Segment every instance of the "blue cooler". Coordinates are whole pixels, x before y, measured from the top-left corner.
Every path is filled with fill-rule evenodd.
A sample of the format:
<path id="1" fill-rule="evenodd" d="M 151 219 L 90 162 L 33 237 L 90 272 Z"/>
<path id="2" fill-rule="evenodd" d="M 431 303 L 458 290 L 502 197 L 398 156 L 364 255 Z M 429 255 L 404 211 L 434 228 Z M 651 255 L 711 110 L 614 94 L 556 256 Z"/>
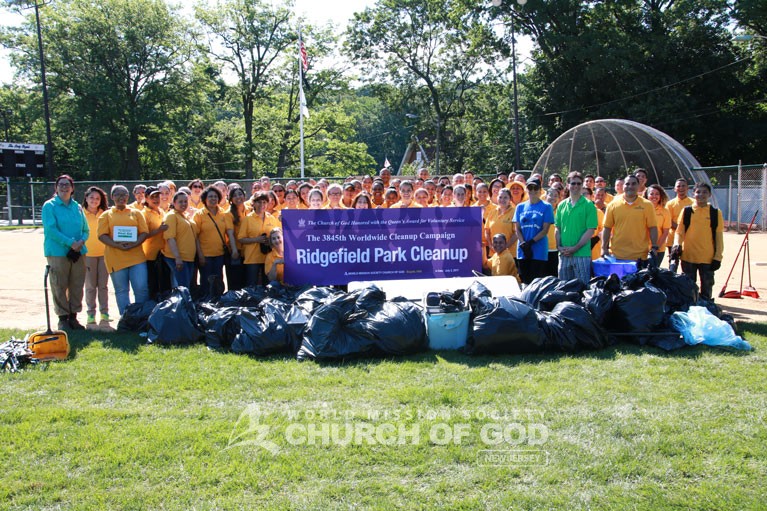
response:
<path id="1" fill-rule="evenodd" d="M 626 275 L 632 274 L 637 272 L 637 265 L 636 261 L 628 260 L 619 260 L 612 256 L 607 256 L 607 257 L 597 259 L 593 261 L 593 271 L 595 276 L 601 276 L 608 277 L 614 273 L 620 278 Z"/>
<path id="2" fill-rule="evenodd" d="M 468 335 L 470 319 L 470 311 L 466 311 L 449 313 L 425 313 L 427 334 L 429 342 L 429 348 L 433 350 L 456 350 L 465 347 Z"/>
<path id="3" fill-rule="evenodd" d="M 441 306 L 439 293 L 430 292 L 424 296 L 424 316 L 429 344 L 429 348 L 433 350 L 458 350 L 466 345 L 469 330 L 470 316 L 470 311 L 466 305 L 462 307 L 466 310 L 447 312 Z"/>

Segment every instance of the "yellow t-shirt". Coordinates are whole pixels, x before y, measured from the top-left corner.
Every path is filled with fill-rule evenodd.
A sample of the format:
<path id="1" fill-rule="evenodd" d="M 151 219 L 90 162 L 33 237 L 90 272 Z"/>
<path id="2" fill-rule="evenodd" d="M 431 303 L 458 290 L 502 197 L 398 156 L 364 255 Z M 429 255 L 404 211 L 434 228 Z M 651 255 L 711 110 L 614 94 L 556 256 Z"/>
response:
<path id="1" fill-rule="evenodd" d="M 231 213 L 225 213 L 220 207 L 214 216 L 206 207 L 194 214 L 193 220 L 196 225 L 195 232 L 199 240 L 202 251 L 204 257 L 215 257 L 224 255 L 224 241 L 229 246 L 227 239 L 227 230 L 233 230 L 233 223 Z"/>
<path id="2" fill-rule="evenodd" d="M 646 259 L 650 243 L 649 228 L 657 226 L 654 204 L 638 195 L 632 204 L 626 203 L 625 196 L 616 198 L 607 206 L 604 223 L 604 227 L 612 229 L 610 247 L 616 258 L 626 260 Z"/>
<path id="3" fill-rule="evenodd" d="M 274 265 L 275 261 L 278 257 L 273 249 L 269 254 L 266 255 L 265 264 L 265 271 L 267 278 L 270 271 Z M 284 263 L 278 263 L 276 273 L 277 280 L 280 282 L 284 282 Z"/>
<path id="4" fill-rule="evenodd" d="M 273 228 L 279 227 L 279 222 L 271 215 L 265 212 L 263 219 L 251 213 L 241 220 L 237 234 L 237 239 L 250 238 L 254 238 L 264 234 L 268 235 Z M 259 243 L 243 244 L 243 260 L 244 264 L 264 264 L 267 255 L 261 252 Z"/>
<path id="5" fill-rule="evenodd" d="M 500 254 L 494 254 L 490 259 L 491 276 L 499 276 L 510 275 L 519 279 L 517 270 L 513 256 L 510 250 L 506 249 Z"/>
<path id="6" fill-rule="evenodd" d="M 103 212 L 99 210 L 97 214 L 90 213 L 86 208 L 82 208 L 87 220 L 90 234 L 85 244 L 87 250 L 86 257 L 99 257 L 104 256 L 105 250 L 105 244 L 98 239 L 97 231 L 98 229 L 98 220 Z"/>
<path id="7" fill-rule="evenodd" d="M 242 222 L 246 216 L 252 212 L 252 205 L 251 201 L 246 201 L 244 204 L 244 210 L 240 213 L 239 217 L 239 221 L 236 225 L 235 222 L 232 206 L 231 205 L 228 214 L 231 214 L 233 228 L 235 235 L 235 243 L 237 248 L 240 253 L 242 253 L 244 247 L 237 237 L 237 233 Z"/>
<path id="8" fill-rule="evenodd" d="M 119 210 L 113 207 L 103 213 L 99 218 L 97 232 L 98 236 L 106 235 L 113 239 L 113 231 L 115 226 L 128 226 L 137 227 L 137 231 L 138 235 L 148 232 L 146 221 L 140 211 L 127 207 L 123 210 Z M 105 261 L 108 273 L 111 273 L 145 262 L 146 258 L 141 245 L 128 250 L 123 250 L 105 245 Z"/>
<path id="9" fill-rule="evenodd" d="M 598 208 L 596 208 L 597 213 L 598 225 L 594 235 L 599 236 L 599 240 L 592 249 L 591 254 L 592 261 L 601 257 L 601 252 L 602 246 L 601 235 L 604 224 L 605 214 L 603 211 Z"/>
<path id="10" fill-rule="evenodd" d="M 676 236 L 676 244 L 682 245 L 683 251 L 681 259 L 686 262 L 697 264 L 709 264 L 713 259 L 721 261 L 723 256 L 723 228 L 724 224 L 721 210 L 718 210 L 718 222 L 716 232 L 716 252 L 714 252 L 713 240 L 711 232 L 710 208 L 709 204 L 704 208 L 698 208 L 697 204 L 692 204 L 693 212 L 690 218 L 689 230 L 685 231 L 683 220 L 683 211 L 679 216 L 677 221 L 678 225 Z"/>
<path id="11" fill-rule="evenodd" d="M 176 240 L 177 247 L 182 260 L 186 262 L 193 262 L 196 254 L 196 245 L 195 224 L 184 215 L 179 213 L 172 209 L 165 217 L 165 223 L 169 228 L 160 236 L 164 241 L 164 246 L 162 250 L 163 255 L 171 259 L 175 259 L 175 256 L 171 250 L 167 240 L 172 239 Z"/>
<path id="12" fill-rule="evenodd" d="M 490 231 L 488 237 L 490 245 L 491 253 L 493 253 L 492 246 L 492 240 L 495 235 L 501 233 L 505 234 L 508 243 L 515 231 L 514 230 L 513 219 L 515 208 L 511 205 L 505 214 L 501 214 L 499 209 L 492 210 L 488 213 L 487 220 L 485 224 L 485 229 Z"/>
<path id="13" fill-rule="evenodd" d="M 160 233 L 152 237 L 146 239 L 142 245 L 145 256 L 148 261 L 153 261 L 157 259 L 158 255 L 163 248 L 165 243 L 162 233 Z M 162 225 L 165 215 L 165 213 L 161 210 L 155 211 L 147 207 L 140 212 L 144 215 L 148 231 L 150 232 L 157 229 Z"/>
<path id="14" fill-rule="evenodd" d="M 669 211 L 672 222 L 676 221 L 684 207 L 690 206 L 695 202 L 689 196 L 682 200 L 677 197 L 667 202 L 666 209 Z M 672 226 L 667 239 L 667 246 L 670 247 L 674 244 L 675 234 L 675 230 Z"/>
<path id="15" fill-rule="evenodd" d="M 473 206 L 482 208 L 483 212 L 483 221 L 486 221 L 488 214 L 492 211 L 497 209 L 496 205 L 489 201 L 484 205 L 482 205 L 477 202 L 476 202 L 472 204 Z"/>
<path id="16" fill-rule="evenodd" d="M 662 229 L 668 229 L 670 232 L 671 224 L 671 215 L 669 211 L 666 207 L 658 205 L 655 209 L 657 227 L 658 231 L 658 240 L 662 234 Z M 664 252 L 667 245 L 667 243 L 659 247 L 659 253 Z M 648 244 L 648 250 L 650 247 Z"/>
<path id="17" fill-rule="evenodd" d="M 556 234 L 556 230 L 553 225 L 549 229 L 547 234 L 548 242 L 548 252 L 557 251 Z"/>
<path id="18" fill-rule="evenodd" d="M 406 206 L 404 205 L 402 201 L 400 201 L 390 206 L 389 209 L 414 208 L 422 208 L 423 206 L 413 200 L 411 200 L 410 204 Z"/>
<path id="19" fill-rule="evenodd" d="M 127 207 L 138 210 L 138 211 L 142 211 L 145 207 L 143 203 L 139 203 L 138 201 L 135 201 L 127 205 Z"/>

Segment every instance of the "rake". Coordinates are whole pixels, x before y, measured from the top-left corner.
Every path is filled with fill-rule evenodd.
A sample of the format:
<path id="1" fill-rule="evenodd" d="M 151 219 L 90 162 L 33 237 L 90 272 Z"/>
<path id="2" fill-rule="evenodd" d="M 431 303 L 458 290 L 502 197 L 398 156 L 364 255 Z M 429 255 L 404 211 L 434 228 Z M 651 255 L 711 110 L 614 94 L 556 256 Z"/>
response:
<path id="1" fill-rule="evenodd" d="M 753 216 L 741 245 L 734 261 L 733 265 L 722 289 L 719 294 L 719 297 L 724 298 L 740 299 L 744 296 L 758 299 L 759 295 L 756 289 L 752 286 L 751 277 L 750 251 L 749 246 L 749 235 L 755 221 L 758 211 Z M 741 275 L 740 290 L 726 291 L 727 285 L 742 252 L 744 256 L 741 262 Z M 747 263 L 748 269 L 748 284 L 744 289 L 743 284 L 743 280 Z"/>

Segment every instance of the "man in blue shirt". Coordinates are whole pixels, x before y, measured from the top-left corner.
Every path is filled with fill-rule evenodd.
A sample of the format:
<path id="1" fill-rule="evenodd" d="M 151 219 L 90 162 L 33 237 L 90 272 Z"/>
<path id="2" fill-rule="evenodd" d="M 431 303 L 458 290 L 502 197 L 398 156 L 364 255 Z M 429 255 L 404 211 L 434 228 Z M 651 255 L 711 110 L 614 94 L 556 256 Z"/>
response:
<path id="1" fill-rule="evenodd" d="M 537 179 L 531 179 L 526 185 L 528 196 L 528 200 L 517 205 L 514 214 L 513 220 L 516 232 L 519 240 L 518 245 L 517 256 L 519 261 L 518 268 L 523 283 L 527 285 L 535 279 L 546 275 L 546 264 L 548 260 L 548 230 L 554 222 L 553 208 L 550 204 L 541 200 L 541 182 Z"/>

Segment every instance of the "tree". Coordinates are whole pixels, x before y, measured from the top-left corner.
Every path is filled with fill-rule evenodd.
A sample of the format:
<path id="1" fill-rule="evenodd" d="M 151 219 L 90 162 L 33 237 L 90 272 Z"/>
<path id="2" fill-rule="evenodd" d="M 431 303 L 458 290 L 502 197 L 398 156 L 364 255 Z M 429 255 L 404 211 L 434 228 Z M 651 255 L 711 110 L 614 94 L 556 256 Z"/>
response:
<path id="1" fill-rule="evenodd" d="M 46 59 L 49 72 L 51 90 L 59 99 L 59 107 L 70 111 L 78 129 L 83 130 L 90 149 L 116 153 L 119 159 L 118 176 L 137 180 L 141 175 L 140 149 L 152 126 L 163 124 L 163 108 L 184 92 L 184 65 L 191 55 L 187 39 L 188 31 L 179 18 L 162 0 L 105 0 L 95 3 L 78 0 L 70 0 L 49 5 L 45 21 Z M 31 74 L 34 66 L 31 62 L 23 69 Z M 111 162 L 107 156 L 100 163 Z M 29 33 L 31 26 L 27 25 L 25 32 Z"/>
<path id="2" fill-rule="evenodd" d="M 2 123 L 0 127 L 4 141 L 7 133 L 7 141 L 22 143 L 45 143 L 45 127 L 42 112 L 42 99 L 38 93 L 26 89 L 16 84 L 3 84 L 0 88 L 0 112 L 2 116 Z"/>
<path id="3" fill-rule="evenodd" d="M 244 153 L 246 178 L 253 179 L 253 123 L 254 109 L 258 101 L 263 100 L 266 94 L 265 89 L 270 83 L 270 70 L 284 53 L 295 46 L 298 36 L 290 25 L 290 21 L 292 5 L 288 2 L 278 6 L 274 6 L 262 0 L 229 0 L 215 9 L 198 8 L 197 17 L 209 31 L 210 40 L 207 51 L 217 59 L 224 62 L 227 68 L 236 74 L 238 91 L 241 99 L 245 132 Z"/>
<path id="4" fill-rule="evenodd" d="M 648 0 L 583 2 L 572 0 L 553 2 L 531 0 L 524 9 L 517 11 L 523 29 L 534 36 L 538 47 L 533 56 L 535 67 L 525 78 L 530 93 L 523 101 L 528 120 L 541 128 L 535 132 L 549 142 L 564 131 L 584 121 L 612 117 L 631 119 L 660 129 L 683 143 L 705 164 L 726 160 L 733 161 L 744 148 L 744 116 L 748 115 L 746 104 L 736 99 L 750 96 L 749 88 L 740 76 L 748 64 L 736 52 L 731 41 L 729 8 L 727 0 Z"/>
<path id="5" fill-rule="evenodd" d="M 465 94 L 479 83 L 496 54 L 490 27 L 468 6 L 459 0 L 379 0 L 374 7 L 357 14 L 347 30 L 346 52 L 354 59 L 367 64 L 377 76 L 387 78 L 403 88 L 411 88 L 416 98 L 423 87 L 427 103 L 422 106 L 424 112 L 434 113 L 436 155 L 435 160 L 436 172 L 440 172 L 439 163 L 444 138 L 449 132 L 451 119 L 463 116 Z"/>

